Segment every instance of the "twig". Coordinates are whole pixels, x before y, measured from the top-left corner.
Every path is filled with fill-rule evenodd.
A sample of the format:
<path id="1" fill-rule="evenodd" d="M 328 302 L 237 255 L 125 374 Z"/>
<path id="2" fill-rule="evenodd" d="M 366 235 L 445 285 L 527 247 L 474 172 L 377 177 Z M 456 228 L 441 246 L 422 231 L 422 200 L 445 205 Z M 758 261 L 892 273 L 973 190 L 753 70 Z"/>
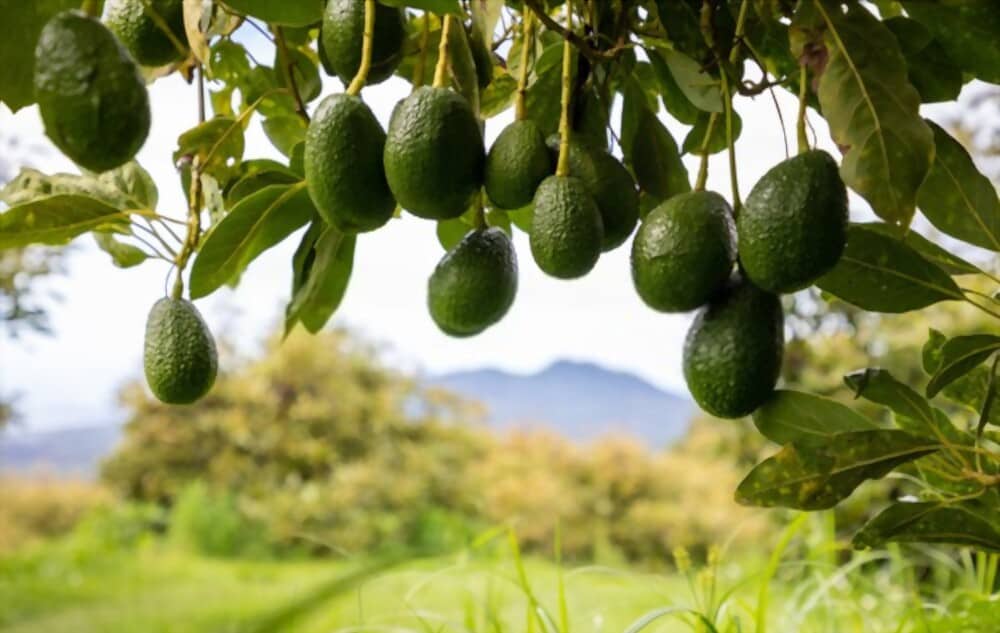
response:
<path id="1" fill-rule="evenodd" d="M 287 76 L 289 87 L 296 104 L 296 112 L 303 120 L 307 125 L 311 122 L 304 102 L 301 96 L 295 76 L 295 64 L 289 53 L 284 33 L 283 27 L 277 26 L 275 30 L 275 35 L 280 59 L 283 60 Z"/>

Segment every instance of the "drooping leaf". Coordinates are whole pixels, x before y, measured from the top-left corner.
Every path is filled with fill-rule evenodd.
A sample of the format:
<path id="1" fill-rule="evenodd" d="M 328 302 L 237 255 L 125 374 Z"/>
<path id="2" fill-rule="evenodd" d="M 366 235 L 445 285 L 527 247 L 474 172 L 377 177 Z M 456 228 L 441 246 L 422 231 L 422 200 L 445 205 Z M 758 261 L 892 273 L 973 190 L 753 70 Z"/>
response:
<path id="1" fill-rule="evenodd" d="M 322 16 L 323 2 L 318 0 L 225 0 L 225 4 L 238 13 L 258 18 L 266 22 L 289 26 L 306 26 L 319 22 Z"/>
<path id="2" fill-rule="evenodd" d="M 926 259 L 904 242 L 866 224 L 852 224 L 849 229 L 847 246 L 841 260 L 833 270 L 818 280 L 817 286 L 828 293 L 866 310 L 889 313 L 899 313 L 921 308 L 940 301 L 964 299 L 961 291 L 952 278 L 936 264 Z"/>
<path id="3" fill-rule="evenodd" d="M 60 245 L 65 244 L 83 233 L 100 228 L 126 230 L 129 220 L 127 214 L 101 200 L 85 196 L 69 194 L 58 194 L 31 200 L 12 207 L 0 214 L 0 249 L 26 246 L 33 244 Z"/>
<path id="4" fill-rule="evenodd" d="M 910 16 L 925 26 L 941 44 L 950 57 L 964 70 L 987 82 L 1000 84 L 1000 19 L 995 0 L 903 0 L 902 4 Z"/>
<path id="5" fill-rule="evenodd" d="M 472 228 L 463 217 L 459 217 L 437 222 L 436 233 L 439 242 L 444 250 L 448 251 L 458 244 L 462 239 Z"/>
<path id="6" fill-rule="evenodd" d="M 721 91 L 718 80 L 704 71 L 699 63 L 690 57 L 680 52 L 660 47 L 658 51 L 666 63 L 677 85 L 689 102 L 703 112 L 723 113 L 723 105 Z"/>
<path id="7" fill-rule="evenodd" d="M 739 485 L 735 498 L 741 504 L 771 507 L 778 506 L 806 510 L 817 510 L 831 508 L 847 497 L 865 480 L 881 478 L 902 464 L 934 452 L 940 448 L 939 444 L 903 431 L 882 429 L 841 433 L 820 444 L 804 444 L 796 442 L 787 445 L 779 452 L 756 466 Z"/>
<path id="8" fill-rule="evenodd" d="M 190 292 L 193 299 L 205 296 L 238 276 L 253 259 L 307 223 L 315 212 L 304 182 L 291 185 L 271 185 L 243 199 L 205 236 L 191 270 Z"/>
<path id="9" fill-rule="evenodd" d="M 934 397 L 944 387 L 965 375 L 985 361 L 993 354 L 1000 349 L 1000 336 L 985 334 L 973 334 L 975 335 L 960 336 L 949 339 L 941 348 L 940 363 L 928 384 L 926 389 L 927 397 Z"/>
<path id="10" fill-rule="evenodd" d="M 936 153 L 933 166 L 918 193 L 918 205 L 923 213 L 933 225 L 943 232 L 966 242 L 995 251 L 1000 251 L 1000 198 L 992 182 L 980 172 L 964 147 L 939 126 L 928 120 L 934 135 Z"/>
<path id="11" fill-rule="evenodd" d="M 631 147 L 630 162 L 641 190 L 653 196 L 663 200 L 691 190 L 687 169 L 682 162 L 676 142 L 654 113 L 650 110 L 644 107 L 640 113 Z"/>
<path id="12" fill-rule="evenodd" d="M 45 174 L 32 168 L 23 168 L 0 192 L 0 200 L 12 207 L 38 198 L 61 194 L 90 197 L 123 211 L 154 209 L 158 198 L 156 186 L 149 174 L 136 163 L 132 162 L 99 175 L 82 174 Z"/>
<path id="13" fill-rule="evenodd" d="M 697 122 L 684 139 L 682 150 L 686 154 L 700 155 L 705 144 L 705 137 L 707 133 L 711 115 L 702 111 L 698 117 Z M 728 148 L 725 119 L 723 115 L 717 115 L 707 146 L 707 153 L 712 154 L 724 151 Z M 742 122 L 741 117 L 733 111 L 733 132 L 734 140 L 738 139 L 742 130 Z"/>
<path id="14" fill-rule="evenodd" d="M 985 274 L 982 269 L 940 246 L 913 230 L 909 230 L 903 240 L 906 244 L 926 259 L 936 264 L 950 275 Z M 898 239 L 898 231 L 892 226 L 879 223 L 871 223 L 864 225 L 869 229 L 894 238 Z"/>
<path id="15" fill-rule="evenodd" d="M 356 236 L 346 235 L 332 227 L 328 227 L 314 244 L 311 262 L 303 282 L 293 296 L 286 311 L 286 332 L 290 331 L 296 322 L 301 322 L 310 333 L 317 333 L 322 329 L 339 306 L 345 294 L 352 271 Z"/>
<path id="16" fill-rule="evenodd" d="M 301 117 L 297 115 L 282 115 L 263 119 L 262 126 L 271 144 L 283 154 L 290 157 L 295 146 L 304 141 L 307 126 Z"/>
<path id="17" fill-rule="evenodd" d="M 203 166 L 202 172 L 213 174 L 224 174 L 243 158 L 245 139 L 242 125 L 232 117 L 216 117 L 184 132 L 178 137 L 178 146 L 173 155 L 175 163 L 185 157 L 197 157 Z"/>
<path id="18" fill-rule="evenodd" d="M 967 546 L 983 550 L 1000 551 L 1000 514 L 994 506 L 980 499 L 969 499 L 956 502 L 941 501 L 904 503 L 898 502 L 891 505 L 870 521 L 854 536 L 853 543 L 856 548 L 880 547 L 889 542 L 905 542 L 938 543 Z"/>
<path id="19" fill-rule="evenodd" d="M 777 390 L 770 400 L 753 413 L 753 421 L 758 430 L 771 441 L 781 444 L 793 442 L 812 443 L 824 442 L 832 436 L 842 432 L 866 430 L 877 428 L 876 424 L 847 406 L 834 400 L 802 392 L 789 390 Z"/>
<path id="20" fill-rule="evenodd" d="M 956 100 L 963 85 L 962 70 L 953 62 L 939 42 L 935 40 L 929 31 L 917 21 L 900 16 L 885 20 L 884 24 L 895 36 L 907 61 L 909 79 L 920 95 L 922 102 L 929 103 Z"/>
<path id="21" fill-rule="evenodd" d="M 668 113 L 681 123 L 692 125 L 696 122 L 699 112 L 698 108 L 690 101 L 677 83 L 672 73 L 660 53 L 653 49 L 647 49 L 646 52 L 659 88 L 660 97 Z"/>
<path id="22" fill-rule="evenodd" d="M 59 12 L 81 6 L 79 0 L 0 0 L 0 14 L 3 18 L 4 30 L 4 37 L 0 47 L 0 103 L 6 104 L 13 113 L 24 107 L 35 102 L 34 80 L 35 48 L 41 29 L 49 19 Z"/>
<path id="23" fill-rule="evenodd" d="M 130 268 L 141 264 L 148 258 L 146 253 L 140 248 L 134 245 L 118 240 L 113 233 L 107 232 L 95 232 L 94 237 L 97 244 L 100 248 L 111 256 L 113 264 L 120 268 Z"/>
<path id="24" fill-rule="evenodd" d="M 906 62 L 892 33 L 862 5 L 852 3 L 846 14 L 841 13 L 838 5 L 824 5 L 825 0 L 814 0 L 826 26 L 825 43 L 830 57 L 819 82 L 818 97 L 834 140 L 846 150 L 841 167 L 841 175 L 846 183 L 865 198 L 880 217 L 898 226 L 908 227 L 915 211 L 917 191 L 930 168 L 933 157 L 933 135 L 919 114 L 920 96 L 908 80 Z"/>

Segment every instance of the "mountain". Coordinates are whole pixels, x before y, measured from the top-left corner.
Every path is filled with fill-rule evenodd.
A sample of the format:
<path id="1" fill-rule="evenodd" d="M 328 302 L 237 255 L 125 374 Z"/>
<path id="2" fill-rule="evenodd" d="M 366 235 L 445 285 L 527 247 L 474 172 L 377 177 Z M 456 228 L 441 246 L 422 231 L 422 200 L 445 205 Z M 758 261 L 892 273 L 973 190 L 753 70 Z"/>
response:
<path id="1" fill-rule="evenodd" d="M 431 384 L 448 389 L 484 404 L 488 412 L 488 421 L 494 428 L 541 427 L 550 429 L 575 440 L 586 441 L 611 432 L 619 432 L 631 435 L 652 446 L 662 446 L 679 437 L 686 430 L 688 421 L 695 409 L 693 403 L 684 397 L 661 390 L 635 375 L 626 372 L 614 371 L 592 363 L 559 361 L 537 373 L 529 375 L 511 373 L 494 369 L 475 370 L 445 374 L 431 379 Z"/>
<path id="2" fill-rule="evenodd" d="M 35 432 L 6 432 L 0 435 L 0 471 L 30 472 L 37 471 L 65 476 L 94 477 L 100 460 L 110 452 L 121 436 L 121 428 L 113 425 Z"/>

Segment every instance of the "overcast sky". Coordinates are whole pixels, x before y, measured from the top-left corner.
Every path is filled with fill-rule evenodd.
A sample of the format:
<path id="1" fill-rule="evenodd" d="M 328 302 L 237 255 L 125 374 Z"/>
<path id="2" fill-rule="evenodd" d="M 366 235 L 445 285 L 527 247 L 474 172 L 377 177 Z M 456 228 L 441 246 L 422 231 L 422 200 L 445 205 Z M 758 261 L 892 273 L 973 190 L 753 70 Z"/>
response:
<path id="1" fill-rule="evenodd" d="M 594 271 L 582 280 L 562 281 L 544 276 L 533 263 L 525 234 L 514 231 L 520 267 L 520 289 L 512 309 L 502 322 L 473 339 L 452 339 L 438 331 L 425 308 L 427 278 L 443 253 L 435 235 L 435 223 L 405 215 L 376 232 L 359 237 L 351 285 L 333 323 L 348 326 L 384 347 L 391 361 L 423 372 L 436 373 L 468 368 L 491 367 L 530 373 L 558 359 L 584 360 L 635 373 L 664 389 L 686 393 L 680 369 L 682 343 L 691 315 L 662 315 L 643 306 L 632 286 L 628 262 L 630 243 L 602 257 Z M 97 250 L 89 236 L 76 240 L 66 276 L 49 285 L 63 298 L 50 309 L 54 336 L 27 335 L 13 341 L 0 334 L 0 394 L 20 393 L 18 403 L 25 428 L 38 429 L 88 425 L 120 420 L 123 412 L 116 410 L 116 394 L 122 385 L 140 376 L 145 318 L 151 304 L 163 295 L 167 266 L 159 261 L 128 270 L 113 268 L 107 255 Z M 298 241 L 298 233 L 253 262 L 236 290 L 224 289 L 197 303 L 211 327 L 251 350 L 274 331 L 289 296 L 291 255 Z M 150 86 L 153 120 L 150 136 L 137 158 L 159 184 L 161 213 L 182 216 L 186 205 L 171 158 L 178 134 L 197 123 L 194 89 L 175 75 Z M 745 195 L 767 168 L 785 158 L 785 148 L 774 103 L 766 93 L 752 100 L 740 98 L 736 106 L 743 119 L 743 132 L 737 143 L 741 192 Z M 76 170 L 45 138 L 36 108 L 26 108 L 14 115 L 0 104 L 0 131 L 46 148 L 45 154 L 31 158 L 32 166 L 48 172 Z M 384 126 L 394 104 L 408 93 L 409 84 L 394 78 L 363 93 Z M 245 157 L 279 157 L 255 121 L 249 128 Z M 730 197 L 725 154 L 717 154 L 710 163 L 709 187 Z M 776 94 L 793 144 L 796 99 L 779 89 Z M 509 113 L 487 124 L 487 142 L 491 142 L 511 117 Z M 817 116 L 812 119 L 822 148 L 831 149 L 827 128 Z M 687 129 L 666 117 L 664 121 L 680 143 Z M 337 80 L 327 80 L 323 95 L 342 90 Z M 693 179 L 697 158 L 684 158 Z M 257 58 L 271 59 L 270 51 L 263 51 Z"/>

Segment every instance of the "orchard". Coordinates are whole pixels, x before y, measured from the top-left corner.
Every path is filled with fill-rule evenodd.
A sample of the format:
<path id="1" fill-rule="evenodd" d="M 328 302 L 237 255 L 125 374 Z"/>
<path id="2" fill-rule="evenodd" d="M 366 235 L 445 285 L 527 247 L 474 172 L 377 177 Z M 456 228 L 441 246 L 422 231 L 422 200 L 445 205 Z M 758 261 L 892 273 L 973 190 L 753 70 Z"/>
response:
<path id="1" fill-rule="evenodd" d="M 910 488 L 855 535 L 855 546 L 874 547 L 893 541 L 955 544 L 1000 552 L 1000 408 L 996 402 L 1000 334 L 932 332 L 923 349 L 924 384 L 909 384 L 874 366 L 843 377 L 856 396 L 891 411 L 890 425 L 826 397 L 779 388 L 786 328 L 782 297 L 813 287 L 857 309 L 877 313 L 915 312 L 940 302 L 963 302 L 998 320 L 1000 278 L 964 258 L 972 248 L 1000 251 L 1000 198 L 953 133 L 921 116 L 921 104 L 954 102 L 969 81 L 1000 83 L 1000 8 L 991 0 L 521 0 L 84 0 L 0 1 L 6 41 L 0 44 L 0 100 L 13 111 L 35 103 L 51 144 L 79 167 L 80 174 L 47 174 L 26 168 L 0 192 L 0 249 L 65 244 L 88 232 L 120 268 L 165 260 L 173 267 L 168 292 L 150 310 L 143 354 L 151 393 L 167 404 L 191 404 L 211 391 L 218 369 L 216 344 L 193 302 L 231 284 L 257 256 L 296 233 L 302 236 L 290 265 L 294 281 L 284 329 L 323 330 L 340 303 L 351 277 L 355 243 L 406 213 L 435 224 L 444 253 L 427 280 L 427 310 L 444 333 L 472 337 L 502 320 L 518 293 L 518 260 L 530 259 L 557 284 L 583 277 L 611 249 L 631 249 L 631 270 L 620 271 L 651 311 L 696 313 L 684 346 L 683 375 L 698 406 L 718 419 L 751 417 L 759 432 L 782 448 L 750 471 L 735 492 L 741 504 L 812 510 L 834 508 L 866 481 L 902 472 Z M 178 137 L 173 159 L 188 203 L 184 218 L 157 209 L 158 184 L 134 159 L 151 129 L 149 83 L 175 72 L 190 83 L 201 121 Z M 743 124 L 733 102 L 737 96 L 765 98 L 782 90 L 798 98 L 796 153 L 770 168 L 741 200 L 740 159 L 733 147 Z M 365 100 L 365 88 L 396 76 L 413 85 L 384 130 Z M 285 160 L 245 157 L 245 130 L 258 124 Z M 256 60 L 232 35 L 253 28 L 273 43 L 273 59 Z M 727 153 L 731 190 L 706 190 L 710 155 Z M 917 213 L 953 241 L 947 249 L 909 229 Z M 513 109 L 514 117 L 489 147 L 484 144 L 484 122 Z M 879 221 L 850 222 L 848 190 L 865 201 Z M 826 120 L 837 155 L 818 149 L 809 118 Z M 341 80 L 343 92 L 323 95 L 323 73 Z M 684 138 L 673 138 L 661 116 L 690 128 Z M 513 231 L 529 235 L 530 252 L 514 252 Z M 700 156 L 700 169 L 689 175 L 681 156 Z"/>

